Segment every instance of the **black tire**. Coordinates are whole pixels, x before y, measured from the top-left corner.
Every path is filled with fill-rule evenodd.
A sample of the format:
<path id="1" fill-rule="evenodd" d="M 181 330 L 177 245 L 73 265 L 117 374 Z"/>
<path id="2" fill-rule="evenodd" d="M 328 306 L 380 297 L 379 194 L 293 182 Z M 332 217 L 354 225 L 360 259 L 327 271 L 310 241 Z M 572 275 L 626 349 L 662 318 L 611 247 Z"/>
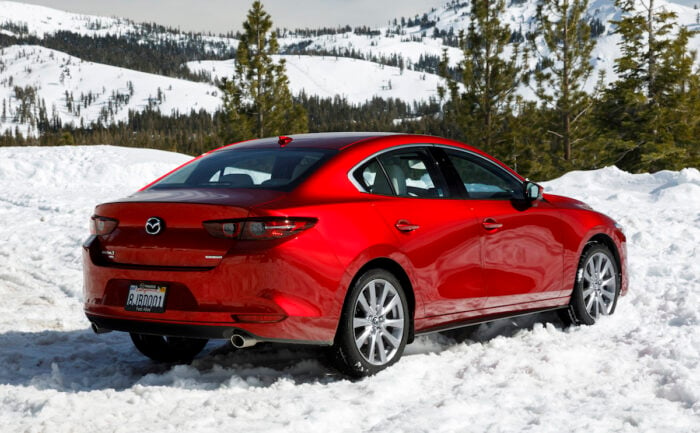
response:
<path id="1" fill-rule="evenodd" d="M 352 377 L 361 377 L 374 374 L 397 362 L 403 353 L 410 329 L 410 313 L 405 293 L 398 279 L 388 271 L 381 269 L 373 269 L 365 272 L 355 282 L 346 298 L 340 320 L 334 344 L 331 350 L 331 361 L 340 372 Z M 374 290 L 375 305 L 371 305 L 371 299 L 366 298 Z"/>
<path id="2" fill-rule="evenodd" d="M 614 313 L 619 295 L 621 279 L 618 264 L 613 254 L 607 246 L 597 243 L 592 243 L 585 248 L 578 265 L 574 287 L 568 309 L 562 310 L 561 317 L 565 324 L 580 325 L 593 325 L 601 315 L 610 315 Z"/>
<path id="3" fill-rule="evenodd" d="M 201 339 L 178 337 L 169 337 L 134 333 L 130 333 L 132 341 L 136 348 L 144 355 L 157 362 L 170 363 L 188 363 L 205 347 L 208 341 L 207 339 Z"/>

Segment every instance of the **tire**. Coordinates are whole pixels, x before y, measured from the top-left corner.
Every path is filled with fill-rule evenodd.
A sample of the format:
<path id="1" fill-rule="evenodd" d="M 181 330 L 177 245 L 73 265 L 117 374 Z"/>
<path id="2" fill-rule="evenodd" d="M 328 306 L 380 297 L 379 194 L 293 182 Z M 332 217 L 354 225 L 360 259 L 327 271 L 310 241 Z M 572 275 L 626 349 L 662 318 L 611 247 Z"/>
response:
<path id="1" fill-rule="evenodd" d="M 362 274 L 353 285 L 345 301 L 334 344 L 331 351 L 331 361 L 337 369 L 348 376 L 361 377 L 374 374 L 397 362 L 403 353 L 407 340 L 410 328 L 408 303 L 402 286 L 393 274 L 383 269 L 372 269 Z"/>
<path id="2" fill-rule="evenodd" d="M 196 355 L 200 353 L 207 343 L 208 339 L 199 339 L 179 337 L 169 337 L 134 333 L 130 333 L 132 341 L 136 348 L 144 355 L 156 362 L 171 363 L 189 363 Z"/>
<path id="3" fill-rule="evenodd" d="M 610 315 L 614 313 L 619 295 L 620 287 L 620 275 L 619 268 L 615 259 L 609 248 L 602 244 L 592 243 L 584 251 L 580 259 L 576 274 L 576 279 L 570 302 L 569 308 L 563 312 L 562 317 L 566 323 L 577 325 L 593 325 L 601 316 Z"/>

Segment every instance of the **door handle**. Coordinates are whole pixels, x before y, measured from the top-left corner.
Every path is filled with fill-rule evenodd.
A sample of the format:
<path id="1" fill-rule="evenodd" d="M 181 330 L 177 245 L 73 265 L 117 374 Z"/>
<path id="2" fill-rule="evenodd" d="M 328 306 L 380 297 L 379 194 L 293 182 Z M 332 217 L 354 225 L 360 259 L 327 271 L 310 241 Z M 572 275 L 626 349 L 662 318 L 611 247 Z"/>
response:
<path id="1" fill-rule="evenodd" d="M 396 229 L 403 232 L 410 232 L 416 230 L 421 227 L 418 225 L 412 224 L 408 221 L 403 219 L 402 220 L 398 220 L 395 224 Z"/>
<path id="2" fill-rule="evenodd" d="M 483 227 L 487 230 L 493 230 L 501 228 L 504 225 L 493 218 L 485 218 L 482 223 Z"/>

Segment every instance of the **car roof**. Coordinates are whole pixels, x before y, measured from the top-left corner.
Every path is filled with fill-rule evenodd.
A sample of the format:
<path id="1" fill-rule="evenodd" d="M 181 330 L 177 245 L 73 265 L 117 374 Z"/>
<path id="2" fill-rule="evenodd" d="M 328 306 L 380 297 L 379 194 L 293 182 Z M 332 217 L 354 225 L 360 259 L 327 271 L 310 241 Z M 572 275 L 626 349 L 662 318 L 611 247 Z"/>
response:
<path id="1" fill-rule="evenodd" d="M 395 133 L 373 132 L 334 132 L 330 133 L 297 134 L 281 137 L 272 137 L 260 139 L 256 139 L 233 144 L 223 147 L 217 150 L 271 147 L 280 147 L 281 138 L 291 138 L 291 140 L 283 146 L 289 148 L 317 148 L 339 150 L 347 146 L 364 140 L 386 136 L 399 135 Z"/>

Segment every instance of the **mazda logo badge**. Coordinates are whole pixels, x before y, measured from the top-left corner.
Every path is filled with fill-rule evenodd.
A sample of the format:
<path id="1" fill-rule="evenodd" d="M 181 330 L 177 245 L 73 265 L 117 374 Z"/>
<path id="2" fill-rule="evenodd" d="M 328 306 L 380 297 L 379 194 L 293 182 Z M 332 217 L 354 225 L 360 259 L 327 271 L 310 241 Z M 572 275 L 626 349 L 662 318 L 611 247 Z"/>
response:
<path id="1" fill-rule="evenodd" d="M 157 217 L 152 217 L 147 220 L 145 226 L 145 230 L 147 234 L 152 235 L 158 235 L 165 227 L 165 223 L 161 218 Z"/>

